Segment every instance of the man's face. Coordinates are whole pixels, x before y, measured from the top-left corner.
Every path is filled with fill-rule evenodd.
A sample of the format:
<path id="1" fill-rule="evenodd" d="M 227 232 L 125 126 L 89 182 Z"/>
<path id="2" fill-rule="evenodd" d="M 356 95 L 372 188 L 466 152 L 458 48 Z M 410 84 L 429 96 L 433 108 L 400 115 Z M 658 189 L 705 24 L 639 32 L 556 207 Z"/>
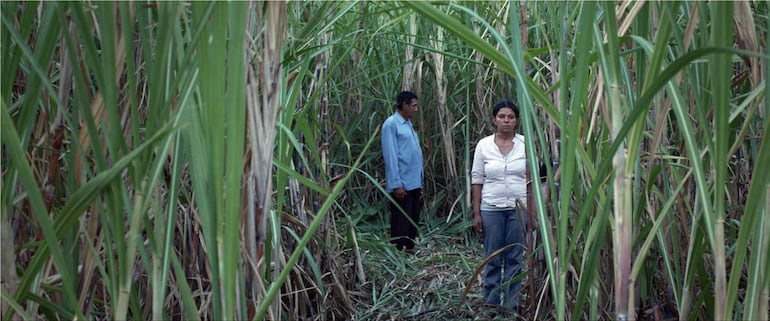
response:
<path id="1" fill-rule="evenodd" d="M 405 103 L 402 108 L 402 114 L 406 120 L 412 118 L 419 109 L 419 103 L 418 99 L 412 99 L 409 103 Z"/>

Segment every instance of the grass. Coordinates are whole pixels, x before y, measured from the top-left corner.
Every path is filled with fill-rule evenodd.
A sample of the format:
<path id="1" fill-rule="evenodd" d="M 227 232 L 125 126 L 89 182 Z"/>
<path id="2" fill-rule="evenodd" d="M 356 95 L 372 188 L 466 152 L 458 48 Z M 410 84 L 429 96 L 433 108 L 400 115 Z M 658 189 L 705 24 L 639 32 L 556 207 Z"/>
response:
<path id="1" fill-rule="evenodd" d="M 389 244 L 381 243 L 380 251 L 372 251 L 364 257 L 367 274 L 371 280 L 365 287 L 372 292 L 369 298 L 361 301 L 355 314 L 361 319 L 374 320 L 418 320 L 422 319 L 451 320 L 473 320 L 482 311 L 479 278 L 473 278 L 475 269 L 483 259 L 480 243 L 467 243 L 460 241 L 460 237 L 444 235 L 442 230 L 431 233 L 423 233 L 412 254 L 396 251 Z M 465 297 L 461 295 L 470 282 L 471 293 Z"/>

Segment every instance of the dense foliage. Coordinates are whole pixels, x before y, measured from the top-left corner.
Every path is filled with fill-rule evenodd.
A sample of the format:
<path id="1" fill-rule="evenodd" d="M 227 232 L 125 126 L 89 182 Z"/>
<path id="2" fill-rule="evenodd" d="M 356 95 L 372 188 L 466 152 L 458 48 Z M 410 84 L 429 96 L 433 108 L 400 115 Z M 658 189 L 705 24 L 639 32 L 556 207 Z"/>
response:
<path id="1" fill-rule="evenodd" d="M 3 2 L 0 37 L 2 142 L 2 319 L 142 319 L 203 320 L 478 319 L 477 270 L 483 265 L 477 236 L 470 232 L 468 170 L 475 141 L 491 132 L 490 107 L 501 98 L 513 99 L 521 106 L 530 168 L 543 179 L 533 181 L 536 208 L 530 210 L 524 319 L 736 319 L 767 320 L 770 267 L 769 171 L 767 74 L 770 8 L 764 1 L 710 2 L 510 2 L 275 1 L 257 2 Z M 422 107 L 415 124 L 424 146 L 427 193 L 418 251 L 412 255 L 394 251 L 387 243 L 388 196 L 384 191 L 378 127 L 394 110 L 395 95 L 404 88 L 418 93 Z"/>

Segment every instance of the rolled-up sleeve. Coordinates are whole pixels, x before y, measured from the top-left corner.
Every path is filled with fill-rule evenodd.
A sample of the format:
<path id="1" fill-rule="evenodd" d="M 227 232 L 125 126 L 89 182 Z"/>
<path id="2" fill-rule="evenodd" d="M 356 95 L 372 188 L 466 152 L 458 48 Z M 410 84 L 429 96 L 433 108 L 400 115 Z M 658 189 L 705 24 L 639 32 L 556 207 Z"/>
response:
<path id="1" fill-rule="evenodd" d="M 471 171 L 471 184 L 484 184 L 485 173 L 484 172 L 483 149 L 480 142 L 476 147 L 474 152 L 474 156 Z"/>

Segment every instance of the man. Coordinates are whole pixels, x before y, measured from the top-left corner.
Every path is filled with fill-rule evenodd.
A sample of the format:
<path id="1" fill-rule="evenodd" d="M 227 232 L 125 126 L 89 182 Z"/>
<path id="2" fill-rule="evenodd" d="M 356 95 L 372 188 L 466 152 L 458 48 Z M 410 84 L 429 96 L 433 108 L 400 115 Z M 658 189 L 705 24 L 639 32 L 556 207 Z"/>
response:
<path id="1" fill-rule="evenodd" d="M 397 96 L 396 112 L 383 122 L 382 131 L 382 145 L 385 167 L 386 189 L 396 201 L 396 204 L 391 203 L 391 242 L 400 250 L 412 250 L 417 233 L 417 225 L 422 204 L 423 172 L 423 159 L 418 137 L 410 120 L 418 110 L 419 104 L 417 95 L 408 91 L 403 91 Z"/>

